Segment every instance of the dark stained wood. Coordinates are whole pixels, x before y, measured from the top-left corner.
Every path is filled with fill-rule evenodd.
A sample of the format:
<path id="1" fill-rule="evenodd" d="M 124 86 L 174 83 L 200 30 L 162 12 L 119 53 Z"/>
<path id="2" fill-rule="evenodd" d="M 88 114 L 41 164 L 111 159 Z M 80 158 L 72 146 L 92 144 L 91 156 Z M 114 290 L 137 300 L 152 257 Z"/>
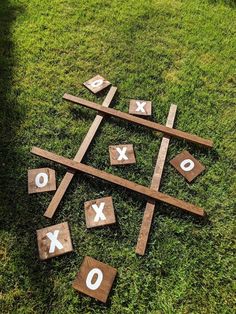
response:
<path id="1" fill-rule="evenodd" d="M 144 255 L 146 248 L 150 230 L 154 212 L 155 206 L 155 201 L 148 201 L 146 205 L 138 239 L 136 247 L 135 252 L 140 255 Z M 155 167 L 151 184 L 151 188 L 158 191 L 160 186 L 161 180 L 162 175 L 167 154 L 170 138 L 165 135 L 162 140 Z M 177 109 L 177 106 L 172 104 L 170 108 L 166 124 L 169 127 L 173 127 L 176 113 Z"/>
<path id="2" fill-rule="evenodd" d="M 60 184 L 49 205 L 46 211 L 45 210 L 44 216 L 48 218 L 52 218 L 64 195 L 70 183 L 74 176 L 75 172 L 76 171 L 68 171 L 65 175 Z M 103 116 L 99 115 L 97 115 L 94 120 L 77 153 L 74 159 L 75 161 L 80 162 L 81 162 L 89 147 L 103 119 Z M 109 106 L 117 90 L 117 87 L 112 86 L 103 102 L 102 106 L 107 107 Z"/>
<path id="3" fill-rule="evenodd" d="M 112 199 L 112 197 L 99 198 L 101 199 L 91 200 L 84 203 L 86 226 L 88 228 L 98 227 L 113 224 L 117 221 L 116 220 Z M 99 210 L 97 208 L 101 208 L 102 207 L 103 208 L 101 216 L 97 215 L 96 210 Z M 94 210 L 94 206 L 96 207 L 95 209 Z"/>
<path id="4" fill-rule="evenodd" d="M 64 94 L 63 99 L 78 104 L 105 114 L 125 120 L 133 123 L 147 127 L 156 131 L 162 132 L 166 135 L 172 136 L 178 138 L 191 142 L 202 145 L 209 148 L 213 148 L 213 142 L 210 140 L 202 138 L 198 136 L 194 135 L 175 129 L 156 123 L 147 120 L 116 110 L 112 108 L 105 108 L 93 102 L 88 101 L 84 99 L 67 94 Z"/>
<path id="5" fill-rule="evenodd" d="M 95 94 L 101 91 L 110 85 L 112 84 L 100 75 L 97 75 L 87 81 L 83 83 L 83 85 Z"/>
<path id="6" fill-rule="evenodd" d="M 139 100 L 131 99 L 130 101 L 129 110 L 129 114 L 145 116 L 151 116 L 152 110 L 152 103 L 151 101 Z M 138 102 L 144 104 L 144 105 L 140 107 L 138 104 Z"/>
<path id="7" fill-rule="evenodd" d="M 108 265 L 94 259 L 88 256 L 86 256 L 83 261 L 78 273 L 72 285 L 72 287 L 78 291 L 83 293 L 104 303 L 106 303 L 111 289 L 118 270 Z M 100 273 L 98 276 L 98 272 Z M 92 287 L 90 286 L 92 283 Z"/>
<path id="8" fill-rule="evenodd" d="M 191 182 L 199 175 L 205 170 L 205 167 L 197 160 L 187 151 L 183 151 L 182 153 L 178 154 L 175 158 L 170 161 L 171 165 L 175 167 L 180 174 L 185 177 L 185 179 L 189 182 Z M 189 163 L 187 162 L 188 160 L 192 161 L 192 165 L 193 169 L 189 171 L 185 171 L 186 168 L 187 170 L 189 165 L 190 167 L 190 161 Z M 184 162 L 185 166 L 183 164 L 181 168 L 181 163 Z"/>
<path id="9" fill-rule="evenodd" d="M 119 186 L 124 187 L 141 194 L 149 198 L 163 202 L 177 207 L 200 216 L 204 216 L 205 214 L 203 209 L 186 202 L 149 188 L 130 181 L 111 174 L 105 172 L 87 165 L 80 163 L 42 149 L 36 147 L 32 147 L 31 153 L 49 160 L 56 162 L 60 164 L 68 167 L 85 173 L 94 177 L 96 177 Z"/>
<path id="10" fill-rule="evenodd" d="M 39 256 L 41 260 L 44 260 L 57 256 L 73 251 L 73 249 L 70 234 L 69 227 L 67 222 L 66 222 L 51 226 L 41 229 L 37 230 L 37 238 L 38 244 Z M 53 244 L 52 248 L 53 252 L 50 252 L 50 248 L 53 243 L 50 238 L 50 234 L 48 233 L 52 233 L 51 236 L 55 237 L 56 240 L 58 240 L 62 247 L 54 246 Z M 54 233 L 55 231 L 59 231 L 57 237 Z"/>
<path id="11" fill-rule="evenodd" d="M 136 162 L 135 156 L 134 149 L 132 144 L 124 144 L 122 145 L 113 145 L 109 146 L 110 164 L 113 165 L 120 165 L 135 164 Z M 123 155 L 123 151 L 125 148 L 126 150 Z M 119 148 L 121 150 L 121 154 L 119 151 Z"/>
<path id="12" fill-rule="evenodd" d="M 28 170 L 28 193 L 30 194 L 43 192 L 54 191 L 56 190 L 56 181 L 55 170 L 48 168 L 39 168 L 37 169 L 32 169 Z M 43 175 L 45 175 L 47 181 L 44 181 Z M 46 186 L 43 184 L 47 182 Z M 40 183 L 41 184 L 43 185 L 41 187 Z"/>

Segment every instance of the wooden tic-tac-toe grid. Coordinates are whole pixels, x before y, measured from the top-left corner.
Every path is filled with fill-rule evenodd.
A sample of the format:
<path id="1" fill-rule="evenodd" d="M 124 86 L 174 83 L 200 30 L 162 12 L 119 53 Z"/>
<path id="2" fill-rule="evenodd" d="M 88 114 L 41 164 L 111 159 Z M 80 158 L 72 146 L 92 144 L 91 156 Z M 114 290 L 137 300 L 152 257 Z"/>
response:
<path id="1" fill-rule="evenodd" d="M 64 93 L 63 99 L 97 111 L 98 113 L 73 160 L 64 157 L 37 147 L 32 148 L 31 153 L 62 165 L 69 168 L 57 189 L 55 171 L 48 168 L 34 169 L 28 170 L 28 194 L 50 191 L 56 191 L 44 215 L 48 218 L 52 218 L 77 170 L 94 177 L 128 189 L 144 196 L 147 200 L 135 252 L 140 255 L 144 255 L 146 248 L 155 207 L 157 200 L 203 217 L 205 213 L 202 208 L 160 192 L 159 191 L 164 166 L 171 137 L 175 137 L 210 148 L 214 147 L 212 141 L 173 128 L 177 107 L 178 106 L 171 104 L 165 126 L 145 119 L 144 116 L 151 116 L 152 104 L 149 100 L 130 99 L 129 114 L 109 108 L 117 90 L 118 89 L 112 85 L 102 105 Z M 146 187 L 133 182 L 81 163 L 101 123 L 105 116 L 111 116 L 134 123 L 164 134 L 159 151 L 150 187 Z M 114 268 L 90 257 L 86 256 L 73 283 L 73 288 L 93 298 L 106 302 L 117 272 Z M 39 258 L 44 260 L 73 251 L 68 222 L 63 222 L 56 225 L 37 230 L 37 235 Z M 103 227 L 116 223 L 115 206 L 111 195 L 100 199 L 86 201 L 84 207 L 86 224 L 87 228 Z M 183 151 L 169 162 L 189 183 L 195 178 L 206 168 L 187 151 Z M 125 165 L 136 163 L 135 149 L 132 143 L 126 144 L 121 143 L 120 145 L 110 145 L 108 148 L 110 156 L 110 164 L 116 166 Z M 101 76 L 97 75 L 84 83 L 85 87 L 95 94 L 112 84 Z"/>

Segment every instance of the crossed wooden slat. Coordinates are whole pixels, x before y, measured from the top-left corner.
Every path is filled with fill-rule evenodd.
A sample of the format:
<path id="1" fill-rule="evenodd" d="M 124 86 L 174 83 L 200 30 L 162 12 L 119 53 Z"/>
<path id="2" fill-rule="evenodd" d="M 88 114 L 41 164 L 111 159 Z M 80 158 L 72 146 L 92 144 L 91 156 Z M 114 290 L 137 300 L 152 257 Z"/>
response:
<path id="1" fill-rule="evenodd" d="M 182 209 L 200 216 L 204 216 L 205 214 L 204 210 L 201 208 L 187 202 L 178 199 L 168 195 L 138 184 L 115 175 L 106 172 L 84 164 L 75 161 L 37 147 L 32 147 L 31 153 L 49 160 L 60 164 L 68 167 L 75 170 L 79 171 L 106 181 L 122 187 L 127 188 L 133 191 L 141 194 L 147 197 L 157 201 L 161 201 L 168 204 Z"/>
<path id="2" fill-rule="evenodd" d="M 155 201 L 162 201 L 169 204 L 200 216 L 204 216 L 204 210 L 194 205 L 162 193 L 158 192 L 159 187 L 169 144 L 170 138 L 172 136 L 205 146 L 209 148 L 213 147 L 213 141 L 199 137 L 176 129 L 172 129 L 177 107 L 174 105 L 171 106 L 166 126 L 143 119 L 128 114 L 114 109 L 108 108 L 114 96 L 117 89 L 116 87 L 111 87 L 102 105 L 97 104 L 78 97 L 73 96 L 68 94 L 64 94 L 63 98 L 74 103 L 93 109 L 101 113 L 101 115 L 97 115 L 81 145 L 73 161 L 72 160 L 35 147 L 30 151 L 34 154 L 71 168 L 67 172 L 60 184 L 47 209 L 43 216 L 52 218 L 73 177 L 76 171 L 80 171 L 120 186 L 124 187 L 141 194 L 148 198 L 136 248 L 136 254 L 144 255 L 153 216 L 155 205 Z M 107 115 L 122 119 L 164 133 L 156 164 L 152 181 L 151 188 L 149 188 L 89 166 L 82 164 L 81 162 L 101 123 L 104 115 Z"/>
<path id="3" fill-rule="evenodd" d="M 65 175 L 60 184 L 49 205 L 46 211 L 45 210 L 44 216 L 48 218 L 52 218 L 64 195 L 70 183 L 74 176 L 75 172 L 71 171 L 68 171 Z M 87 151 L 103 119 L 103 116 L 99 115 L 97 115 L 94 120 L 77 153 L 74 159 L 75 161 L 80 162 L 81 162 Z M 117 87 L 112 86 L 103 102 L 102 106 L 107 107 L 109 106 L 117 90 Z"/>

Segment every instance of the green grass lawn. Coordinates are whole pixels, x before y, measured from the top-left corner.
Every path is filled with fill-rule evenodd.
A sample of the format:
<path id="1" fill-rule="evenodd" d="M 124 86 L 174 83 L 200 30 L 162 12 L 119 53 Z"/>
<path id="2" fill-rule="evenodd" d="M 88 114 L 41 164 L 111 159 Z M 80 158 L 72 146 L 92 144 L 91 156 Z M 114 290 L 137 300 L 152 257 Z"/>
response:
<path id="1" fill-rule="evenodd" d="M 236 33 L 236 1 L 185 0 L 109 0 L 0 0 L 0 113 L 1 133 L 0 146 L 1 170 L 0 200 L 1 230 L 0 313 L 141 313 L 218 313 L 235 313 L 233 278 L 235 274 L 233 255 L 233 214 L 235 207 L 235 172 L 236 152 L 235 143 L 236 109 L 235 105 Z M 148 245 L 147 254 L 143 257 L 137 256 L 134 251 L 146 201 L 134 193 L 80 174 L 76 176 L 52 220 L 44 218 L 43 214 L 52 197 L 52 193 L 27 195 L 27 169 L 50 166 L 56 170 L 58 184 L 65 173 L 65 168 L 31 155 L 29 150 L 35 145 L 72 159 L 97 113 L 63 101 L 61 96 L 66 92 L 101 103 L 106 95 L 94 96 L 80 84 L 97 73 L 103 75 L 119 88 L 112 104 L 113 108 L 127 112 L 130 98 L 153 100 L 153 121 L 165 123 L 170 104 L 175 102 L 178 106 L 175 127 L 214 140 L 214 148 L 210 150 L 175 139 L 171 140 L 160 191 L 203 207 L 208 213 L 207 219 L 200 219 L 158 202 Z M 147 186 L 149 186 L 161 140 L 161 135 L 110 117 L 102 125 L 83 162 Z M 89 255 L 118 269 L 118 275 L 106 305 L 88 297 L 76 294 L 71 285 L 85 255 Z M 74 249 L 73 253 L 42 262 L 38 258 L 35 230 L 64 221 L 69 221 Z M 115 226 L 86 230 L 83 205 L 85 201 L 112 195 L 118 221 Z M 206 171 L 191 184 L 187 183 L 168 162 L 185 148 L 206 166 Z M 133 142 L 136 152 L 137 164 L 119 168 L 109 166 L 108 145 Z"/>

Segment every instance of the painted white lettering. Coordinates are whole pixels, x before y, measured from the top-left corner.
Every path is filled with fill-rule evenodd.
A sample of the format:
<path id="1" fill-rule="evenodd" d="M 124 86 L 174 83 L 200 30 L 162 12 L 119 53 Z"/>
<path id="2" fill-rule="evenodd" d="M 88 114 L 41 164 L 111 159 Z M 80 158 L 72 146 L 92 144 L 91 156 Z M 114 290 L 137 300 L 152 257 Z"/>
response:
<path id="1" fill-rule="evenodd" d="M 103 80 L 101 79 L 99 79 L 94 81 L 91 83 L 91 86 L 94 88 L 101 86 L 103 84 Z"/>
<path id="2" fill-rule="evenodd" d="M 146 102 L 144 102 L 136 101 L 137 106 L 136 111 L 136 112 L 140 112 L 145 113 L 144 107 L 146 104 Z"/>
<path id="3" fill-rule="evenodd" d="M 47 236 L 51 241 L 49 252 L 50 253 L 54 253 L 56 246 L 59 250 L 63 248 L 63 246 L 57 239 L 59 232 L 59 230 L 55 230 L 54 233 L 50 232 L 46 234 Z"/>
<path id="4" fill-rule="evenodd" d="M 117 160 L 120 161 L 124 159 L 124 160 L 128 160 L 128 158 L 125 153 L 126 153 L 127 149 L 127 147 L 123 147 L 121 150 L 119 147 L 117 148 L 116 149 L 119 154 L 119 156 Z"/>
<path id="5" fill-rule="evenodd" d="M 190 159 L 187 159 L 183 160 L 180 164 L 181 169 L 185 171 L 186 172 L 187 172 L 191 171 L 194 167 L 195 166 L 194 162 Z"/>
<path id="6" fill-rule="evenodd" d="M 88 274 L 86 280 L 86 285 L 89 289 L 93 290 L 97 290 L 101 284 L 103 279 L 103 274 L 101 270 L 97 268 L 93 268 Z M 97 274 L 97 278 L 95 282 L 93 283 L 92 284 L 92 280 L 95 274 L 96 276 Z"/>
<path id="7" fill-rule="evenodd" d="M 94 222 L 98 222 L 100 220 L 106 220 L 106 216 L 104 215 L 103 211 L 105 204 L 105 202 L 101 202 L 103 203 L 99 203 L 101 204 L 98 206 L 95 204 L 92 205 L 93 210 L 96 212 L 96 215 L 94 219 Z"/>
<path id="8" fill-rule="evenodd" d="M 45 187 L 48 183 L 48 175 L 45 173 L 38 173 L 35 178 L 35 182 L 36 186 L 40 188 Z"/>

